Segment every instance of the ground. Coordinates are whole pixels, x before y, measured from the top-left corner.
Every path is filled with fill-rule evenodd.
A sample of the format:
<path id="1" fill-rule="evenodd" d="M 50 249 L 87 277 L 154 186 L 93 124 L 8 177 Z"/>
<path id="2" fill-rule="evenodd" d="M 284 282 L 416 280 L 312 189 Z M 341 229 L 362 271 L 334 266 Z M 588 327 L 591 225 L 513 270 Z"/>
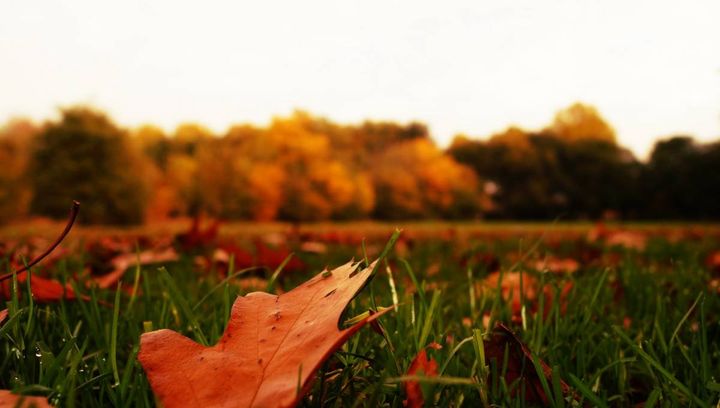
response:
<path id="1" fill-rule="evenodd" d="M 384 306 L 396 308 L 381 318 L 379 330 L 363 329 L 324 364 L 301 406 L 401 406 L 408 401 L 407 375 L 412 362 L 423 349 L 438 365 L 437 375 L 419 378 L 426 406 L 606 405 L 611 406 L 715 406 L 720 396 L 720 227 L 715 225 L 649 224 L 599 226 L 589 223 L 362 223 L 305 225 L 228 223 L 215 234 L 205 223 L 193 234 L 183 221 L 134 229 L 75 228 L 61 248 L 32 272 L 33 276 L 68 283 L 79 300 L 64 299 L 62 290 L 54 299 L 43 299 L 32 280 L 18 279 L 18 291 L 12 291 L 7 281 L 3 289 L 9 317 L 0 327 L 1 388 L 47 397 L 52 404 L 64 406 L 153 406 L 157 402 L 137 358 L 140 334 L 151 329 L 168 328 L 213 345 L 223 333 L 235 297 L 256 290 L 283 293 L 327 267 L 378 256 L 397 225 L 404 230 L 373 278 L 345 312 L 347 320 Z M 63 227 L 53 222 L 0 228 L 4 273 L 40 251 Z M 174 250 L 178 258 L 147 258 L 139 269 L 131 262 L 120 283 L 98 288 L 124 255 L 157 254 L 164 250 Z M 512 342 L 501 343 L 501 358 L 491 358 L 499 321 L 523 342 L 529 354 L 515 353 Z M 543 360 L 551 371 L 546 377 L 534 364 Z"/>

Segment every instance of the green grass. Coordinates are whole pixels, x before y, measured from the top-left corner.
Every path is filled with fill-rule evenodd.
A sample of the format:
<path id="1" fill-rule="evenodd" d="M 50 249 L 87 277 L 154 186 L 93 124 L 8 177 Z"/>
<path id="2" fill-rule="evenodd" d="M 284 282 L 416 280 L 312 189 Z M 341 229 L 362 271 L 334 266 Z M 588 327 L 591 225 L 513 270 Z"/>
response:
<path id="1" fill-rule="evenodd" d="M 537 357 L 553 368 L 555 374 L 541 385 L 555 406 L 630 406 L 644 401 L 649 406 L 715 406 L 720 398 L 720 295 L 709 291 L 710 272 L 702 265 L 702 255 L 719 246 L 713 238 L 673 243 L 661 238 L 651 240 L 645 252 L 605 248 L 572 239 L 550 244 L 540 239 L 508 239 L 420 240 L 401 255 L 392 250 L 369 285 L 356 298 L 345 313 L 347 319 L 365 313 L 370 307 L 395 305 L 397 309 L 380 319 L 385 336 L 364 328 L 324 364 L 312 389 L 300 405 L 311 407 L 381 406 L 402 407 L 405 396 L 402 381 L 414 356 L 431 341 L 441 344 L 443 349 L 427 351 L 439 363 L 440 377 L 413 377 L 422 383 L 427 406 L 526 406 L 519 383 L 505 383 L 503 362 L 487 361 L 481 342 L 489 334 L 482 317 L 490 312 L 494 321 L 511 321 L 511 308 L 496 291 L 479 291 L 476 285 L 488 273 L 481 267 L 461 268 L 459 258 L 469 251 L 497 253 L 505 271 L 514 267 L 554 288 L 569 280 L 574 282 L 563 309 L 555 298 L 545 313 L 531 313 L 533 305 L 527 301 L 523 320 L 511 326 Z M 90 301 L 63 301 L 53 304 L 34 303 L 25 284 L 18 291 L 20 295 L 5 300 L 10 316 L 0 328 L 0 387 L 24 394 L 47 396 L 52 404 L 71 407 L 117 406 L 126 408 L 157 405 L 137 357 L 140 334 L 150 329 L 171 328 L 202 344 L 214 344 L 224 331 L 235 296 L 247 293 L 235 283 L 251 272 L 238 271 L 229 279 L 195 269 L 190 255 L 163 267 L 128 269 L 122 290 L 88 290 L 83 282 L 74 283 L 77 291 L 88 296 Z M 363 257 L 363 248 L 336 246 L 323 256 L 299 254 L 308 265 L 307 273 L 266 273 L 271 288 L 288 290 L 324 268 Z M 517 260 L 540 259 L 548 255 L 574 256 L 588 246 L 603 252 L 603 257 L 570 276 L 536 273 Z M 78 252 L 60 263 L 52 272 L 67 281 L 81 271 L 83 254 Z M 561 395 L 560 379 L 569 384 L 578 397 L 576 402 Z M 381 242 L 367 246 L 370 259 L 379 254 Z M 628 317 L 632 323 L 627 328 L 622 324 Z M 609 260 L 619 258 L 616 266 Z"/>

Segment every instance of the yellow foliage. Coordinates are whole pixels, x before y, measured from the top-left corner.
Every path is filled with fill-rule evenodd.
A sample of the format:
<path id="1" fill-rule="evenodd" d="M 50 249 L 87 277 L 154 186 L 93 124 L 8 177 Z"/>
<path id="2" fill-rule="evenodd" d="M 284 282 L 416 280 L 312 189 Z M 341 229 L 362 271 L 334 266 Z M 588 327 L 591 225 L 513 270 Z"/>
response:
<path id="1" fill-rule="evenodd" d="M 168 157 L 166 176 L 167 185 L 175 191 L 175 195 L 180 198 L 172 207 L 172 212 L 179 214 L 188 214 L 195 193 L 195 180 L 198 169 L 198 164 L 193 158 L 182 154 L 173 154 Z"/>
<path id="2" fill-rule="evenodd" d="M 374 167 L 375 186 L 382 195 L 379 200 L 380 212 L 385 216 L 406 217 L 420 217 L 431 211 L 436 216 L 447 214 L 460 195 L 477 196 L 477 182 L 473 172 L 446 155 L 430 141 L 426 139 L 416 139 L 391 146 L 380 158 Z"/>
<path id="3" fill-rule="evenodd" d="M 558 112 L 549 130 L 561 138 L 572 141 L 586 139 L 605 141 L 615 143 L 615 131 L 601 116 L 595 107 L 579 103 L 575 103 L 569 107 Z"/>
<path id="4" fill-rule="evenodd" d="M 0 162 L 3 166 L 0 170 L 0 222 L 4 218 L 16 218 L 28 215 L 28 213 L 32 192 L 26 179 L 26 173 L 29 166 L 32 140 L 38 129 L 31 121 L 22 119 L 14 119 L 6 123 L 0 130 Z"/>
<path id="5" fill-rule="evenodd" d="M 256 163 L 249 168 L 248 179 L 248 193 L 254 198 L 251 210 L 252 218 L 256 220 L 263 221 L 271 220 L 276 218 L 280 207 L 284 197 L 283 186 L 286 177 L 284 169 L 275 164 L 269 163 Z"/>

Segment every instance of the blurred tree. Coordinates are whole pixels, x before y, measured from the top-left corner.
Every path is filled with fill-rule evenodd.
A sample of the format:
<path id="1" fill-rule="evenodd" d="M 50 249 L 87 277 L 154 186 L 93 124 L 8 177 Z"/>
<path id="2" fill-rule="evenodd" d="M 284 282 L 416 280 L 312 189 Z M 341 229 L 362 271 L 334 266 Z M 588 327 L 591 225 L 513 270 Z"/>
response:
<path id="1" fill-rule="evenodd" d="M 249 185 L 248 178 L 253 166 L 252 159 L 242 154 L 234 140 L 224 139 L 209 140 L 200 145 L 197 152 L 197 180 L 199 207 L 204 211 L 214 216 L 226 219 L 246 219 L 251 217 L 250 207 L 251 193 L 248 189 Z"/>
<path id="2" fill-rule="evenodd" d="M 167 195 L 175 199 L 171 206 L 168 208 L 170 216 L 181 216 L 188 215 L 193 216 L 202 211 L 202 201 L 198 175 L 200 171 L 196 158 L 183 154 L 171 153 L 168 157 L 167 169 L 164 175 L 164 179 L 167 186 Z"/>
<path id="3" fill-rule="evenodd" d="M 285 196 L 284 185 L 286 178 L 286 171 L 280 158 L 276 141 L 269 137 L 266 130 L 247 125 L 238 125 L 232 127 L 218 147 L 230 154 L 217 156 L 227 163 L 221 165 L 228 169 L 225 177 L 235 178 L 234 182 L 229 181 L 224 184 L 234 191 L 234 198 L 225 199 L 228 207 L 235 207 L 234 211 L 223 210 L 225 217 L 251 219 L 261 221 L 274 220 L 277 216 Z M 227 203 L 234 200 L 236 203 Z M 205 166 L 201 164 L 204 172 Z"/>
<path id="4" fill-rule="evenodd" d="M 555 117 L 554 122 L 545 130 L 565 140 L 572 141 L 587 139 L 598 140 L 611 143 L 615 143 L 615 132 L 609 124 L 605 121 L 594 107 L 580 103 L 575 103 L 567 108 L 558 112 Z"/>
<path id="5" fill-rule="evenodd" d="M 145 155 L 150 158 L 157 168 L 163 171 L 166 169 L 169 154 L 171 147 L 171 143 L 163 130 L 158 127 L 151 125 L 144 125 L 131 131 L 131 136 Z"/>
<path id="6" fill-rule="evenodd" d="M 504 132 L 494 135 L 486 142 L 457 137 L 448 151 L 458 161 L 472 167 L 488 184 L 494 210 L 490 215 L 495 217 L 531 219 L 551 219 L 561 216 L 566 217 L 597 218 L 607 211 L 614 211 L 626 214 L 632 213 L 635 207 L 639 165 L 630 152 L 619 147 L 612 142 L 591 138 L 569 140 L 550 133 L 531 134 L 516 128 L 510 128 Z"/>
<path id="7" fill-rule="evenodd" d="M 266 162 L 258 162 L 251 166 L 248 174 L 249 210 L 251 218 L 258 221 L 267 221 L 276 219 L 283 203 L 285 193 L 283 187 L 286 177 L 285 169 L 276 163 Z"/>
<path id="8" fill-rule="evenodd" d="M 187 155 L 191 157 L 195 155 L 196 151 L 200 145 L 214 137 L 214 134 L 207 128 L 199 124 L 193 123 L 183 123 L 177 127 L 171 140 L 171 144 L 173 152 Z"/>
<path id="9" fill-rule="evenodd" d="M 658 142 L 647 166 L 638 163 L 630 152 L 615 143 L 614 131 L 593 107 L 577 103 L 557 114 L 553 123 L 541 132 L 528 132 L 515 126 L 481 141 L 458 135 L 445 154 L 430 139 L 427 127 L 420 123 L 366 122 L 356 125 L 343 125 L 301 111 L 273 120 L 267 128 L 236 124 L 221 138 L 199 124 L 183 123 L 168 138 L 161 129 L 148 125 L 133 130 L 130 139 L 103 114 L 83 107 L 65 110 L 60 121 L 46 125 L 35 139 L 32 135 L 40 131 L 27 121 L 11 121 L 0 130 L 0 161 L 6 166 L 0 177 L 0 218 L 25 214 L 29 201 L 35 213 L 64 218 L 68 200 L 78 198 L 85 202 L 83 216 L 90 222 L 130 223 L 145 218 L 155 220 L 201 212 L 228 219 L 282 219 L 295 221 L 363 218 L 371 215 L 382 218 L 471 218 L 480 214 L 506 218 L 597 218 L 606 213 L 657 218 L 715 218 L 720 194 L 720 143 L 702 145 L 685 136 Z M 147 186 L 151 193 L 146 201 Z"/>
<path id="10" fill-rule="evenodd" d="M 362 149 L 370 154 L 380 152 L 392 145 L 403 142 L 418 139 L 431 139 L 426 125 L 418 122 L 412 122 L 406 125 L 402 125 L 392 122 L 380 122 L 366 121 L 360 126 L 355 128 L 355 136 L 359 142 Z"/>
<path id="11" fill-rule="evenodd" d="M 148 217 L 154 220 L 160 220 L 170 217 L 188 215 L 193 216 L 204 210 L 205 200 L 202 196 L 201 182 L 200 178 L 203 174 L 198 162 L 198 153 L 206 145 L 211 144 L 215 137 L 209 129 L 199 124 L 193 123 L 183 123 L 176 128 L 170 138 L 166 137 L 161 129 L 150 127 L 142 127 L 136 133 L 137 138 L 142 141 L 143 150 L 154 162 L 158 171 L 158 178 L 153 181 L 152 195 L 148 209 Z"/>
<path id="12" fill-rule="evenodd" d="M 34 194 L 31 206 L 34 213 L 55 218 L 66 218 L 69 203 L 75 198 L 83 204 L 80 220 L 87 223 L 133 224 L 142 222 L 147 190 L 144 177 L 145 162 L 140 154 L 133 149 L 123 130 L 119 129 L 105 114 L 85 107 L 74 107 L 62 110 L 62 117 L 59 122 L 49 123 L 37 138 L 37 144 L 34 151 L 31 172 Z"/>
<path id="13" fill-rule="evenodd" d="M 541 153 L 541 159 L 550 193 L 550 215 L 554 217 L 560 215 L 571 218 L 599 218 L 608 212 L 626 216 L 635 212 L 638 197 L 636 193 L 640 174 L 640 166 L 630 151 L 620 148 L 613 142 L 591 138 L 566 141 L 551 134 L 541 134 L 530 137 L 536 150 Z"/>
<path id="14" fill-rule="evenodd" d="M 276 118 L 272 123 L 265 137 L 275 145 L 278 162 L 282 164 L 285 171 L 283 203 L 278 212 L 281 218 L 294 221 L 338 218 L 344 215 L 369 206 L 356 206 L 357 201 L 364 194 L 358 174 L 351 171 L 345 163 L 337 158 L 340 153 L 333 150 L 329 136 L 307 126 L 307 121 L 304 115 L 297 113 L 289 118 Z"/>
<path id="15" fill-rule="evenodd" d="M 2 166 L 0 173 L 0 223 L 14 219 L 18 219 L 28 215 L 29 208 L 32 192 L 27 173 L 30 161 L 31 147 L 38 130 L 34 123 L 26 119 L 17 118 L 10 120 L 0 128 L 0 162 Z"/>
<path id="16" fill-rule="evenodd" d="M 459 164 L 440 150 L 428 139 L 420 138 L 390 145 L 386 151 L 378 155 L 372 168 L 377 200 L 374 213 L 376 217 L 384 219 L 425 218 L 441 217 L 450 218 L 473 218 L 479 214 L 481 201 L 476 177 L 470 169 Z"/>
<path id="17" fill-rule="evenodd" d="M 651 218 L 690 219 L 719 219 L 718 206 L 720 202 L 720 142 L 705 144 L 698 144 L 689 136 L 676 136 L 671 138 L 658 141 L 655 145 L 643 176 L 644 193 L 647 198 L 647 211 L 644 215 Z"/>
<path id="18" fill-rule="evenodd" d="M 493 209 L 487 216 L 505 218 L 546 218 L 552 210 L 552 194 L 548 178 L 545 173 L 553 168 L 548 166 L 555 159 L 550 155 L 543 155 L 536 151 L 529 134 L 519 128 L 511 127 L 505 131 L 491 136 L 487 142 L 464 139 L 456 139 L 449 149 L 449 154 L 459 162 L 472 168 L 485 181 Z"/>
<path id="19" fill-rule="evenodd" d="M 150 188 L 145 213 L 145 220 L 149 222 L 157 222 L 167 220 L 173 215 L 178 213 L 178 206 L 179 196 L 169 183 L 167 172 L 171 146 L 170 141 L 163 130 L 153 125 L 144 125 L 130 131 L 131 139 L 137 150 L 141 151 L 148 160 L 144 176 L 145 181 Z"/>

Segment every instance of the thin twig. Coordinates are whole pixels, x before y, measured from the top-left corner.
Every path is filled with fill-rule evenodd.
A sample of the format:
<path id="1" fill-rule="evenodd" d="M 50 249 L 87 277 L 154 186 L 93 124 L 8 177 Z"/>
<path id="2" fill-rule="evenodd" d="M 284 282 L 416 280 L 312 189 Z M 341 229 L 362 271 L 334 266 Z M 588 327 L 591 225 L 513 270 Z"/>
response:
<path id="1" fill-rule="evenodd" d="M 78 215 L 80 203 L 74 200 L 69 216 L 67 224 L 64 230 L 52 245 L 47 250 L 27 264 L 24 267 L 10 273 L 0 276 L 0 282 L 12 278 L 13 275 L 18 275 L 26 271 L 43 260 L 47 256 L 61 243 L 68 234 L 73 226 Z"/>

